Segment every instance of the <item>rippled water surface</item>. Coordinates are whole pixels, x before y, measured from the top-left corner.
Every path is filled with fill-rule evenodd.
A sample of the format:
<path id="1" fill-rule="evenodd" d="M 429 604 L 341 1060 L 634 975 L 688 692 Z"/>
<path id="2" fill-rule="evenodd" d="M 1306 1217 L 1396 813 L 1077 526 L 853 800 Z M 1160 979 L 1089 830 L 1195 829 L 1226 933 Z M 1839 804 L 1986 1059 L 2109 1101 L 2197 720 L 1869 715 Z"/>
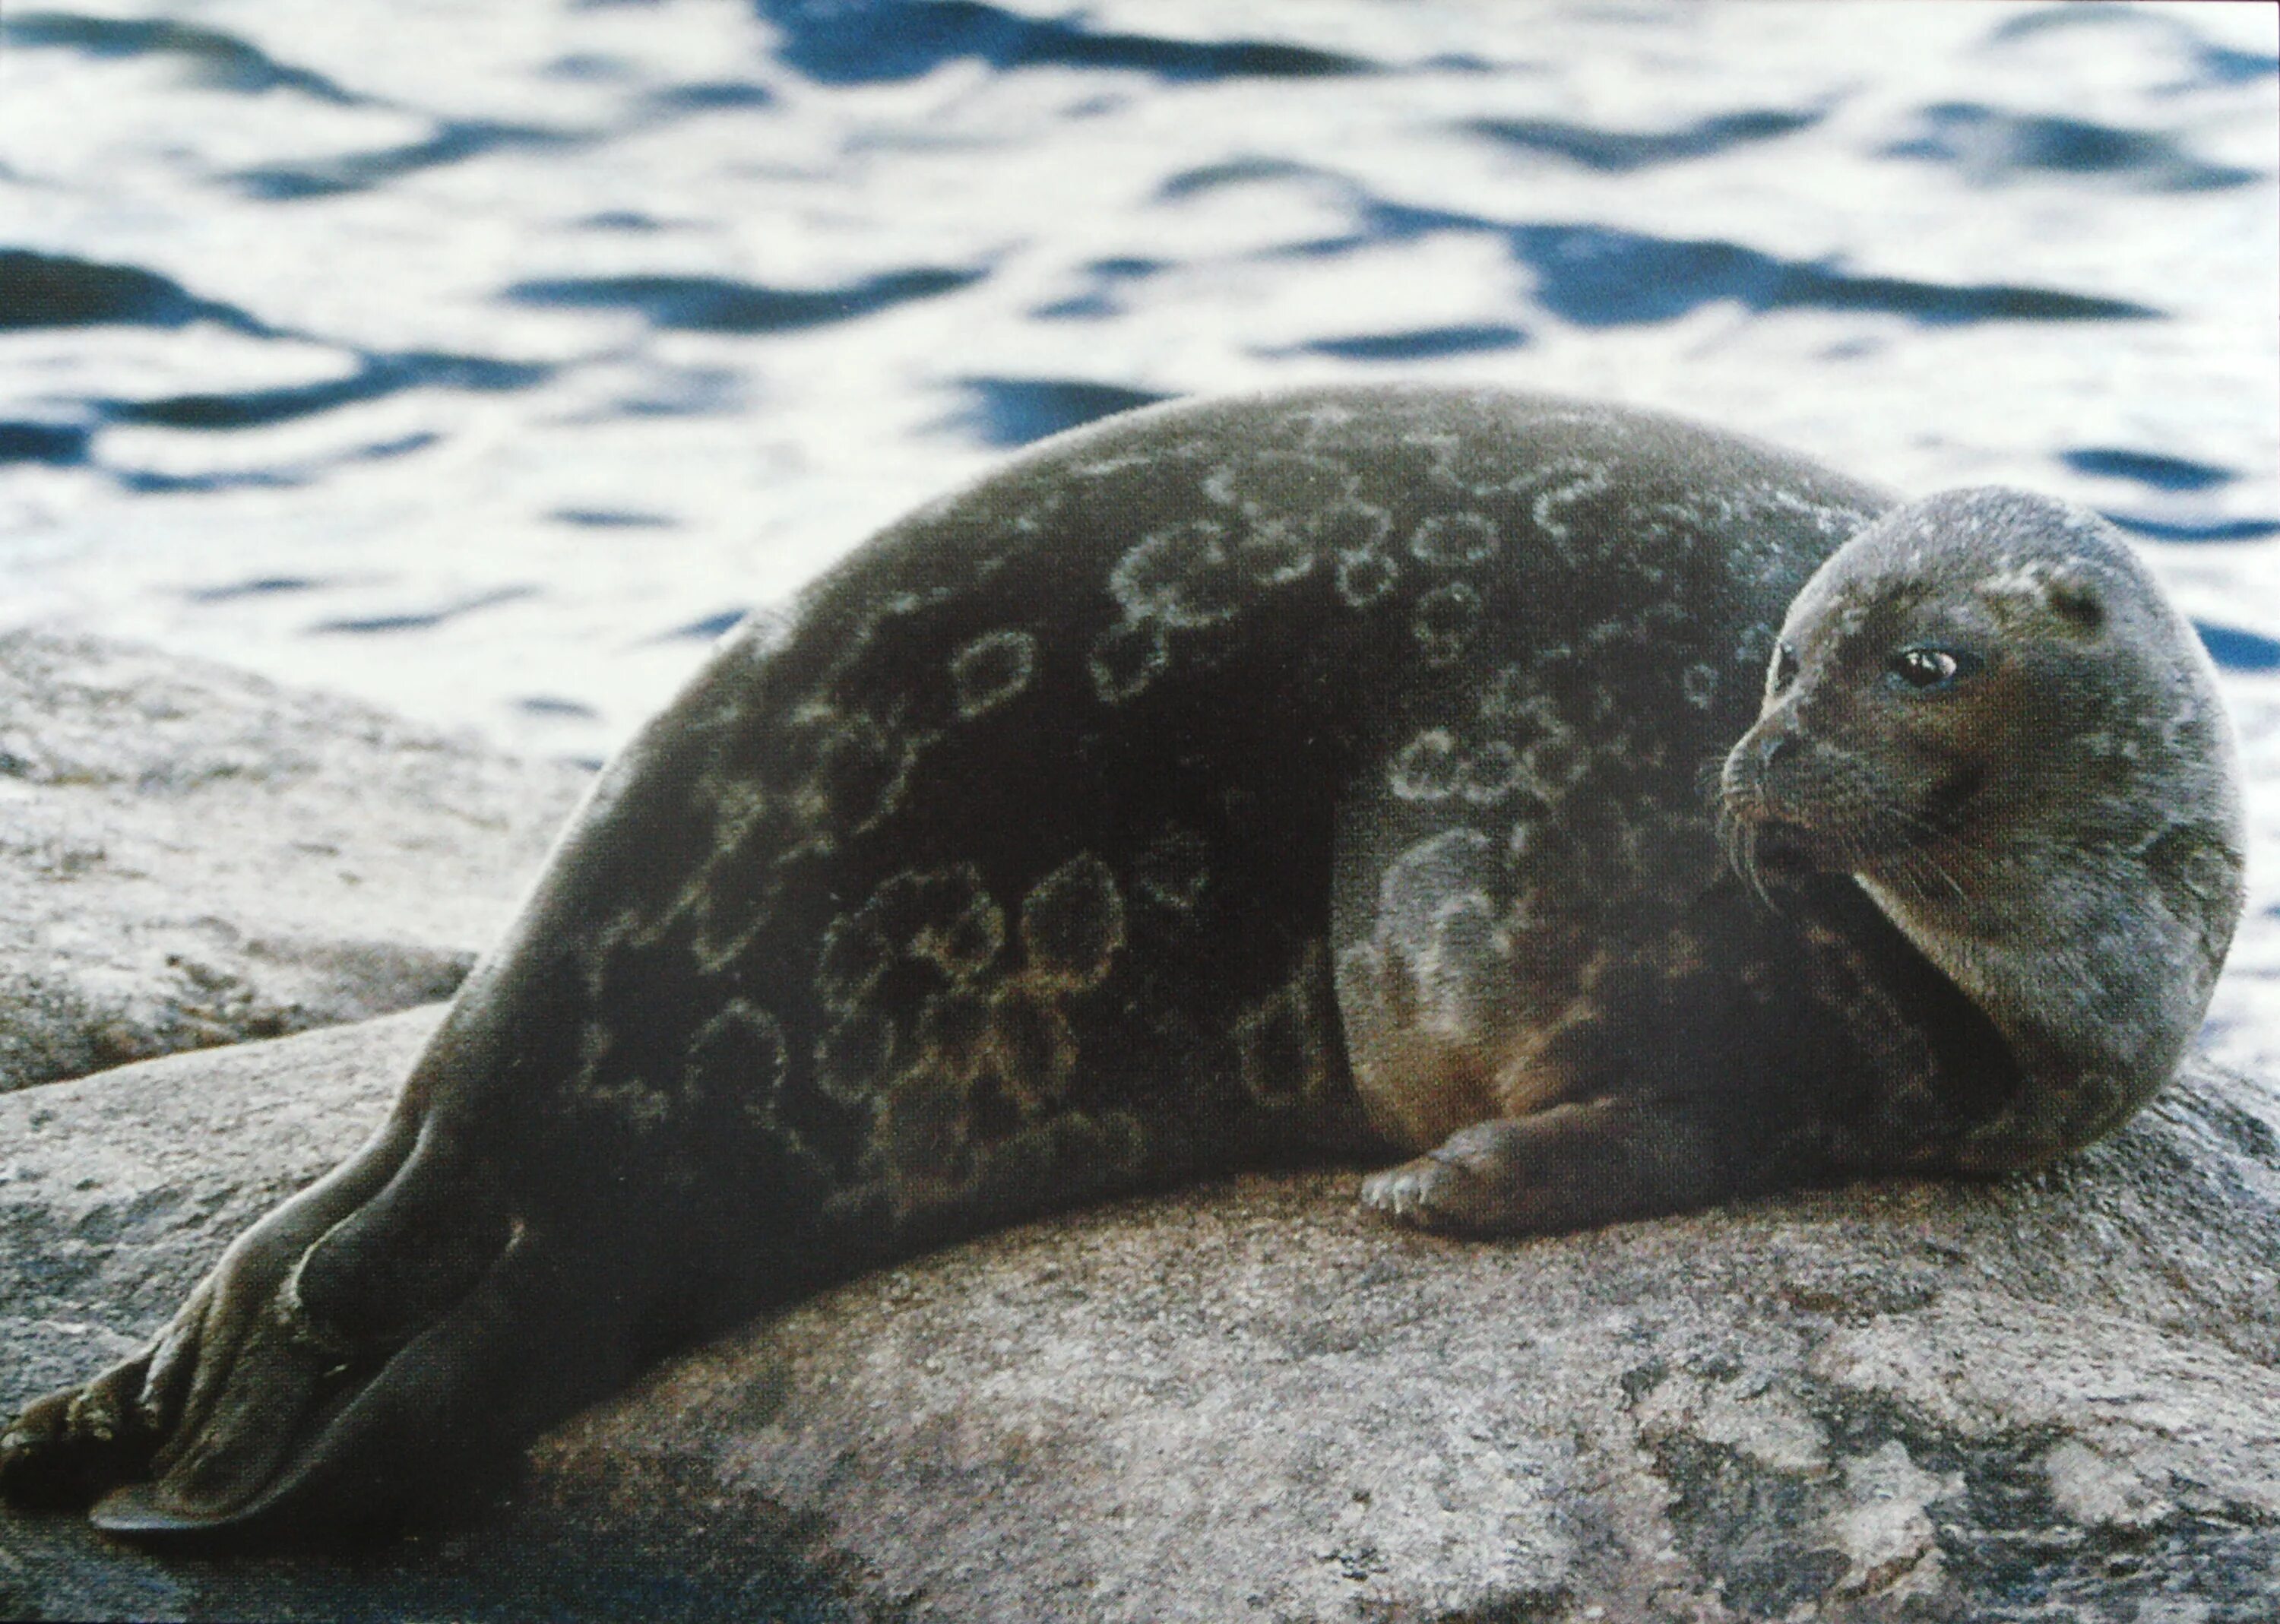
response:
<path id="1" fill-rule="evenodd" d="M 880 523 L 1025 441 L 1115 409 L 1184 392 L 1328 379 L 1483 378 L 1665 405 L 1762 434 L 1906 489 L 2010 480 L 2089 502 L 2130 528 L 2203 624 L 2249 735 L 2261 833 L 2280 831 L 2280 409 L 2274 8 L 2260 5 L 1518 4 L 1516 0 L 1102 0 L 1077 10 L 1038 0 L 388 0 L 11 4 L 0 37 L 0 620 L 66 621 L 350 690 L 541 750 L 597 758 L 659 702 L 723 627 L 789 591 Z M 2280 970 L 2260 927 L 2239 967 Z"/>

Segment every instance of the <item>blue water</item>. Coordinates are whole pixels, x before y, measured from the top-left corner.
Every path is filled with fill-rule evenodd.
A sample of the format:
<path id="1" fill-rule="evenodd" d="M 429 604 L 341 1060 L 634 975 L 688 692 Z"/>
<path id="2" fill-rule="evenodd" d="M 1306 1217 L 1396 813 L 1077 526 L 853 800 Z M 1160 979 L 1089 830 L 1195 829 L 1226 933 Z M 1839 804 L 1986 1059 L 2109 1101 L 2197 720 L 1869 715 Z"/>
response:
<path id="1" fill-rule="evenodd" d="M 42 620 L 147 638 L 587 760 L 606 753 L 742 612 L 780 599 L 874 527 L 1024 443 L 1111 412 L 1188 392 L 1344 378 L 1489 379 L 1668 406 L 1763 434 L 1908 489 L 2007 479 L 2096 505 L 2146 546 L 2229 672 L 2260 784 L 2280 608 L 2280 402 L 2274 13 L 2268 6 L 1319 4 L 1116 0 L 1082 9 L 958 0 L 489 0 L 482 9 L 250 0 L 0 12 L 0 622 Z"/>

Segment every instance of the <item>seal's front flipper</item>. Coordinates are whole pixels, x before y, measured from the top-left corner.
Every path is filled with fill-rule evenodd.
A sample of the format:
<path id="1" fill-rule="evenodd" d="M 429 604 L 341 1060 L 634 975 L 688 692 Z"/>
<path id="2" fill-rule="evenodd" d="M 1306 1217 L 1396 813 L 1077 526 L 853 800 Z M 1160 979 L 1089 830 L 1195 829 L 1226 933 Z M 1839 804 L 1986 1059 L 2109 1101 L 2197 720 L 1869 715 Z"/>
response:
<path id="1" fill-rule="evenodd" d="M 1421 1229 L 1479 1235 L 1554 1233 L 1697 1207 L 1730 1192 L 1702 1125 L 1683 1110 L 1652 1104 L 1605 1099 L 1561 1104 L 1517 1118 L 1495 1118 L 1460 1129 L 1427 1155 L 1367 1178 L 1360 1189 L 1364 1205 Z"/>

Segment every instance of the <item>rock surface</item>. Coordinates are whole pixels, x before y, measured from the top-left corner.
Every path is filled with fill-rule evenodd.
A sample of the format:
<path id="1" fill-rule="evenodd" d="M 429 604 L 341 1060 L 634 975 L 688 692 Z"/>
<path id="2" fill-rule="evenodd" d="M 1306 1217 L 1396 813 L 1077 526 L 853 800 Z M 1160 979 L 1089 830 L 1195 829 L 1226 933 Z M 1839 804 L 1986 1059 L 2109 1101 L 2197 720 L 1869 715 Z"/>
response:
<path id="1" fill-rule="evenodd" d="M 286 690 L 252 676 L 110 643 L 25 630 L 0 636 L 0 1091 L 169 1052 L 361 1019 L 445 997 L 504 924 L 588 775 L 572 764 L 520 761 L 344 699 Z"/>
<path id="2" fill-rule="evenodd" d="M 1036 1224 L 856 1281 L 679 1358 L 536 1443 L 520 1483 L 380 1549 L 211 1559 L 155 1555 L 97 1537 L 76 1517 L 0 1513 L 0 1615 L 18 1617 L 1222 1620 L 2068 1620 L 2270 1624 L 2280 1605 L 2280 1093 L 2199 1062 L 2122 1135 L 2040 1179 L 1984 1186 L 1890 1181 L 1537 1243 L 1474 1246 L 1398 1232 L 1358 1212 L 1348 1172 L 1249 1177 Z M 0 1037 L 16 1082 L 127 1055 L 352 1014 L 443 989 L 501 917 L 579 775 L 499 760 L 355 706 L 114 648 L 18 635 L 0 640 Z M 430 1010 L 154 1061 L 0 1096 L 0 1410 L 99 1367 L 146 1338 L 235 1232 L 368 1132 L 437 1016 Z"/>
<path id="3" fill-rule="evenodd" d="M 2280 1600 L 2280 1096 L 2199 1065 L 2117 1137 L 2044 1177 L 1984 1187 L 1893 1181 L 1538 1243 L 1476 1246 L 1398 1233 L 1358 1213 L 1345 1173 L 1252 1177 L 1034 1225 L 859 1280 L 679 1359 L 539 1441 L 524 1482 L 475 1518 L 360 1555 L 164 1559 L 101 1541 L 67 1516 L 0 1520 L 0 1612 L 28 1616 L 618 1618 L 1258 1620 L 2185 1620 L 2269 1624 Z M 243 1220 L 349 1149 L 373 1122 L 434 1017 L 428 1012 L 147 1065 L 0 1098 L 0 1288 L 7 1297 L 0 1404 L 93 1367 L 145 1335 Z"/>

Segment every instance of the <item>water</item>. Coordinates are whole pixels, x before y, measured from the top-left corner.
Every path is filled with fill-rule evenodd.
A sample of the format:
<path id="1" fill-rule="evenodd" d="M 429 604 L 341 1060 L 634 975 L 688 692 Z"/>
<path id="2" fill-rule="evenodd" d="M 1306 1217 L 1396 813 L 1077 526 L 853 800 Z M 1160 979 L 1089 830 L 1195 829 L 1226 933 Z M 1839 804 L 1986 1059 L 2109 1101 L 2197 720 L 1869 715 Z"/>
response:
<path id="1" fill-rule="evenodd" d="M 874 527 L 1026 441 L 1113 410 L 1193 391 L 1342 378 L 1490 379 L 1662 405 L 1760 433 L 1906 489 L 2010 480 L 2089 503 L 2129 528 L 2203 627 L 2244 727 L 2255 795 L 2258 903 L 2220 1016 L 2238 1051 L 2265 1058 L 2238 1002 L 2280 972 L 2280 510 L 2275 12 L 2245 5 L 1586 4 L 1117 0 L 1066 12 L 1039 0 L 499 0 L 312 6 L 279 0 L 106 1 L 65 9 L 11 4 L 0 34 L 0 624 L 42 620 L 127 635 L 349 691 L 536 751 L 597 759 L 657 705 L 739 614 L 780 599 Z"/>

